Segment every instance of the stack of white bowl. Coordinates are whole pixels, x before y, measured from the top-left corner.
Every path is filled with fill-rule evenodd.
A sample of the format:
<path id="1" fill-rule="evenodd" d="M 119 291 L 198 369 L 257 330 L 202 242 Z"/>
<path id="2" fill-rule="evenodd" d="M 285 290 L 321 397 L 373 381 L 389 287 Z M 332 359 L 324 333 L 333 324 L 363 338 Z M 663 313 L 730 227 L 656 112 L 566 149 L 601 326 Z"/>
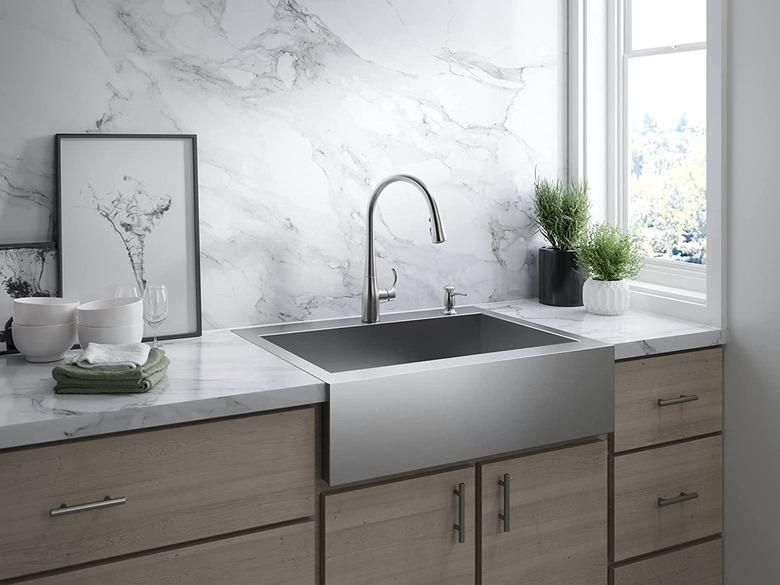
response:
<path id="1" fill-rule="evenodd" d="M 77 331 L 77 312 L 78 302 L 58 298 L 40 297 L 16 298 L 13 303 L 13 313 L 12 334 L 14 344 L 29 362 L 50 362 L 62 359 L 67 351 L 76 343 Z"/>
<path id="2" fill-rule="evenodd" d="M 143 302 L 141 298 L 135 297 L 114 298 L 100 299 L 82 304 L 78 309 L 78 336 L 80 345 L 84 347 L 91 342 L 105 344 L 125 344 L 138 342 L 142 340 L 144 327 L 143 314 Z"/>

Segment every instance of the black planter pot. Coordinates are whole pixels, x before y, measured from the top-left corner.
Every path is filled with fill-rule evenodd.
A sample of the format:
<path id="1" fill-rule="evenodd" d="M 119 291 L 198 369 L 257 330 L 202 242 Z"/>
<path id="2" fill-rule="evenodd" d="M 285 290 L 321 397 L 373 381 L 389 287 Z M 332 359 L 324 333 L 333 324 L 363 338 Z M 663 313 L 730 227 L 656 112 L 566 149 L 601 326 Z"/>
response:
<path id="1" fill-rule="evenodd" d="M 549 247 L 539 248 L 538 262 L 539 266 L 539 303 L 555 306 L 570 307 L 582 306 L 582 290 L 586 277 L 577 270 L 575 255 L 574 251 L 560 251 Z"/>

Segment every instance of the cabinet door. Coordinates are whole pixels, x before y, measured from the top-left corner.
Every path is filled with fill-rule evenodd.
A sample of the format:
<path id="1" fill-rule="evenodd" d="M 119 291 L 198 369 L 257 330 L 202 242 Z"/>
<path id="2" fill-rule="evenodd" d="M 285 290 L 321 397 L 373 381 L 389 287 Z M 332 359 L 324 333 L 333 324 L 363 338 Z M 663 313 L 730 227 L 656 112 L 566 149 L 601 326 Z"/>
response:
<path id="1" fill-rule="evenodd" d="M 605 440 L 484 465 L 482 471 L 482 585 L 604 585 L 607 580 L 607 525 L 608 521 L 607 488 L 607 448 Z"/>
<path id="2" fill-rule="evenodd" d="M 473 467 L 328 495 L 324 499 L 324 559 L 325 585 L 473 585 L 475 581 L 475 477 Z M 462 539 L 455 525 L 463 529 Z M 456 492 L 463 483 L 460 497 Z"/>

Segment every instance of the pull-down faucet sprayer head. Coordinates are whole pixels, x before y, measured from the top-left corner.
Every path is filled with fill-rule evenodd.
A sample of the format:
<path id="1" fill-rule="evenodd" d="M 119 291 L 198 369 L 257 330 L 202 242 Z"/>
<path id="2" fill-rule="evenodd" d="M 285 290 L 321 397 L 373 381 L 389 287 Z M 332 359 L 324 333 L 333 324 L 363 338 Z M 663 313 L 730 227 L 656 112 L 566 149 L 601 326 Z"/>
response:
<path id="1" fill-rule="evenodd" d="M 431 196 L 429 201 L 431 207 L 430 211 L 431 213 L 429 221 L 430 223 L 430 231 L 433 244 L 440 244 L 446 242 L 446 237 L 435 199 L 434 200 Z"/>

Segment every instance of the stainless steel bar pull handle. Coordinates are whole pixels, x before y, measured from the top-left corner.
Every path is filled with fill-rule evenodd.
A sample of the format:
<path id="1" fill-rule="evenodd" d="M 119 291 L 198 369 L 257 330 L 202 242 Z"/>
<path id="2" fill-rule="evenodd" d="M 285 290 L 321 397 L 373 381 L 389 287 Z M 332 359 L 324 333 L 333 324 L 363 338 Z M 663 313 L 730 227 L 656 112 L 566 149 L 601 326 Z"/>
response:
<path id="1" fill-rule="evenodd" d="M 465 543 L 466 530 L 465 519 L 465 483 L 459 483 L 457 488 L 454 493 L 458 499 L 458 522 L 454 524 L 454 528 L 458 534 L 458 543 Z"/>
<path id="2" fill-rule="evenodd" d="M 121 497 L 111 498 L 110 496 L 106 496 L 103 500 L 82 504 L 70 506 L 64 503 L 57 508 L 51 509 L 49 513 L 51 517 L 56 517 L 76 513 L 116 506 L 126 504 L 126 497 Z"/>
<path id="3" fill-rule="evenodd" d="M 657 502 L 658 507 L 664 507 L 683 502 L 689 501 L 695 499 L 699 497 L 698 493 L 694 491 L 689 493 L 682 492 L 677 496 L 669 498 L 658 497 Z"/>
<path id="4" fill-rule="evenodd" d="M 659 407 L 663 407 L 691 402 L 699 400 L 699 395 L 686 395 L 682 394 L 676 398 L 666 399 L 660 398 L 657 400 L 657 404 Z"/>
<path id="5" fill-rule="evenodd" d="M 503 474 L 503 479 L 498 481 L 498 485 L 503 487 L 503 512 L 498 515 L 499 519 L 503 521 L 503 532 L 510 532 L 511 527 L 510 524 L 510 513 L 511 509 L 510 496 L 510 474 Z"/>

